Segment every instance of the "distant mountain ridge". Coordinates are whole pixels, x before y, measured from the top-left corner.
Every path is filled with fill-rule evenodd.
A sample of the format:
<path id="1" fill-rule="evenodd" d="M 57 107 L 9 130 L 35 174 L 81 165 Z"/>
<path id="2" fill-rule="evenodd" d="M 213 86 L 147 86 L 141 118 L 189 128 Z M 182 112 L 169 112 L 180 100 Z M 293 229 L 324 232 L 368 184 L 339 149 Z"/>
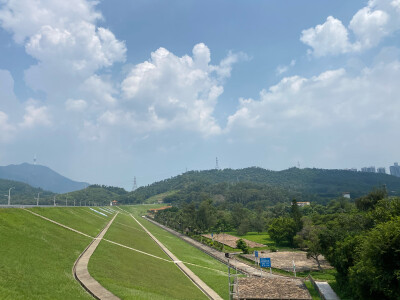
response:
<path id="1" fill-rule="evenodd" d="M 39 188 L 56 193 L 65 193 L 74 191 L 82 189 L 89 185 L 88 183 L 74 181 L 60 174 L 45 166 L 39 165 L 35 165 L 27 163 L 21 163 L 23 164 L 16 165 L 0 166 L 0 179 L 3 179 L 17 181 L 25 183 L 33 187 Z"/>
<path id="2" fill-rule="evenodd" d="M 205 195 L 214 196 L 221 194 L 227 199 L 237 200 L 230 196 L 231 192 L 234 188 L 245 192 L 243 199 L 258 189 L 258 195 L 252 197 L 258 201 L 269 198 L 273 201 L 288 201 L 294 198 L 301 201 L 316 201 L 320 203 L 325 203 L 331 199 L 341 197 L 344 192 L 350 193 L 353 199 L 366 194 L 374 188 L 386 187 L 389 196 L 400 196 L 400 178 L 386 174 L 359 172 L 344 170 L 307 168 L 303 169 L 295 168 L 279 171 L 273 171 L 256 167 L 251 167 L 242 169 L 207 170 L 201 171 L 190 171 L 183 174 L 142 187 L 125 195 L 120 196 L 118 200 L 125 203 L 141 203 L 153 196 L 174 191 L 173 195 L 166 197 L 164 201 L 174 202 L 191 201 L 190 199 L 200 199 Z"/>

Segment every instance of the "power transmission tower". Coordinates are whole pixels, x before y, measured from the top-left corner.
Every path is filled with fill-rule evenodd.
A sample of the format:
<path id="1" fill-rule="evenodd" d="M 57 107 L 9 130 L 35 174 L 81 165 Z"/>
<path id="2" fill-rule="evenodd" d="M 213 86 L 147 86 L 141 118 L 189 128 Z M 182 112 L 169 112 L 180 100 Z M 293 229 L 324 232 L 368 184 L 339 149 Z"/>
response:
<path id="1" fill-rule="evenodd" d="M 216 156 L 216 162 L 215 169 L 218 170 L 219 170 L 218 156 L 217 158 Z"/>
<path id="2" fill-rule="evenodd" d="M 137 189 L 137 186 L 136 177 L 134 177 L 133 185 L 132 190 L 133 191 Z"/>

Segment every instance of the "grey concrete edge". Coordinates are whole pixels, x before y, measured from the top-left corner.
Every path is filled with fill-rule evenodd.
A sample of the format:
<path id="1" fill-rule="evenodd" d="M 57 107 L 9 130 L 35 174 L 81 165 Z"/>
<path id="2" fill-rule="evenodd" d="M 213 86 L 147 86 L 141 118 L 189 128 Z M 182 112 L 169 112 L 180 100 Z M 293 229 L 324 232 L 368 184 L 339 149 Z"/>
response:
<path id="1" fill-rule="evenodd" d="M 73 276 L 79 283 L 84 289 L 87 292 L 93 297 L 96 299 L 102 300 L 96 296 L 78 277 L 76 274 L 76 267 L 81 258 L 95 241 L 98 237 L 104 230 L 108 225 L 109 224 L 108 222 L 105 226 L 96 236 L 82 252 L 75 261 L 73 266 L 72 271 Z M 111 219 L 110 223 L 112 221 Z"/>

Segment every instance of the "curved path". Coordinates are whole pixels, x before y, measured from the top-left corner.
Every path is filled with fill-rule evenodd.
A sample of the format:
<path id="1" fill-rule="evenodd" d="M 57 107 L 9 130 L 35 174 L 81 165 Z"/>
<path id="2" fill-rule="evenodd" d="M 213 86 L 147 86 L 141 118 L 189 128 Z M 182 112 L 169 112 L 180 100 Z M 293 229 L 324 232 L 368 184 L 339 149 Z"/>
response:
<path id="1" fill-rule="evenodd" d="M 218 294 L 205 283 L 196 275 L 188 268 L 186 267 L 182 261 L 178 260 L 178 258 L 165 247 L 155 236 L 151 233 L 131 214 L 130 215 L 145 231 L 161 248 L 172 260 L 181 271 L 200 289 L 209 299 L 218 300 L 223 300 Z"/>
<path id="2" fill-rule="evenodd" d="M 90 275 L 88 271 L 88 263 L 91 256 L 97 247 L 103 237 L 118 214 L 118 211 L 106 226 L 100 233 L 81 254 L 75 263 L 73 269 L 74 276 L 87 291 L 97 299 L 110 299 L 115 300 L 119 298 L 106 289 L 92 277 Z"/>

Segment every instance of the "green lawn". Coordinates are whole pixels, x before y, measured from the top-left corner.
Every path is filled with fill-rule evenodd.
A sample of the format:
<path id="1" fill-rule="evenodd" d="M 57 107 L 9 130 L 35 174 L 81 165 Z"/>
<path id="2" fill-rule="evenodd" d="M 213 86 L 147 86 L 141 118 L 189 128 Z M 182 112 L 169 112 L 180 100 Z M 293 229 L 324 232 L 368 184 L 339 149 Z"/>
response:
<path id="1" fill-rule="evenodd" d="M 105 217 L 90 210 L 89 207 L 39 207 L 35 208 L 28 209 L 41 215 L 65 225 L 94 237 L 100 232 L 111 219 L 112 216 Z M 102 211 L 97 208 L 93 208 L 98 211 Z"/>
<path id="2" fill-rule="evenodd" d="M 161 242 L 178 258 L 184 262 L 187 262 L 198 266 L 187 264 L 185 265 L 189 268 L 217 293 L 225 299 L 228 299 L 228 283 L 227 266 L 223 264 L 206 254 L 175 236 L 146 220 L 141 217 L 145 211 L 142 207 L 131 206 L 123 208 L 131 211 L 134 216 Z M 205 268 L 207 268 L 213 269 L 211 270 Z"/>
<path id="3" fill-rule="evenodd" d="M 105 238 L 168 260 L 169 261 L 162 260 L 140 253 L 103 241 L 99 245 L 89 262 L 89 273 L 106 288 L 122 299 L 208 299 L 180 270 L 167 256 L 160 248 L 129 215 L 120 213 L 106 234 Z"/>
<path id="4" fill-rule="evenodd" d="M 259 233 L 255 232 L 249 232 L 245 235 L 238 235 L 237 232 L 227 232 L 225 233 L 230 234 L 238 237 L 266 245 L 269 247 L 275 247 L 276 249 L 283 250 L 293 250 L 293 248 L 285 246 L 286 245 L 278 245 L 272 240 L 267 232 L 263 232 Z M 267 249 L 269 248 L 265 248 L 261 247 L 263 248 L 252 248 L 252 250 L 257 249 Z"/>
<path id="5" fill-rule="evenodd" d="M 93 299 L 73 277 L 72 272 L 73 263 L 90 242 L 90 238 L 80 235 L 49 222 L 21 209 L 6 208 L 0 210 L 0 299 Z"/>

